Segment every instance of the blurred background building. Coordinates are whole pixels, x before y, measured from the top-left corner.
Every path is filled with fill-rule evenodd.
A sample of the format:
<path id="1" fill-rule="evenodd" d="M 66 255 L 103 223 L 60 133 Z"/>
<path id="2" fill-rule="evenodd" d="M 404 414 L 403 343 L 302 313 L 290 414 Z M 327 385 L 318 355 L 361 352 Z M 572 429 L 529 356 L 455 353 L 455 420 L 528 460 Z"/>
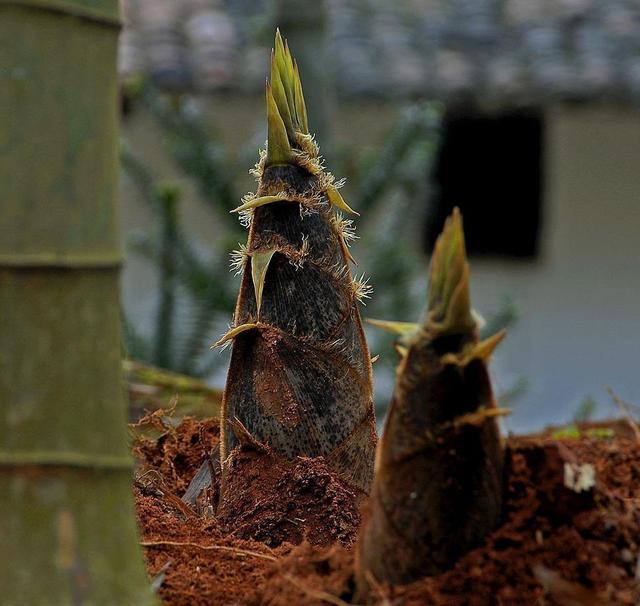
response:
<path id="1" fill-rule="evenodd" d="M 124 299 L 132 354 L 221 382 L 225 371 L 224 359 L 206 348 L 227 324 L 237 284 L 223 269 L 232 242 L 245 237 L 226 213 L 253 184 L 247 173 L 265 139 L 263 89 L 275 25 L 280 26 L 300 64 L 311 124 L 333 173 L 347 176 L 346 199 L 364 215 L 357 220 L 361 235 L 354 253 L 377 289 L 365 315 L 415 321 L 422 311 L 427 256 L 445 217 L 456 204 L 463 210 L 471 259 L 474 303 L 492 326 L 509 325 L 509 335 L 493 362 L 499 394 L 515 410 L 507 428 L 525 431 L 582 414 L 612 415 L 604 388 L 607 384 L 627 400 L 640 401 L 640 63 L 640 6 L 636 0 L 396 0 L 332 0 L 305 2 L 289 0 L 125 0 L 120 62 L 124 114 L 124 229 L 133 234 L 124 280 Z M 394 358 L 384 337 L 372 334 L 372 350 L 384 352 L 377 374 L 379 406 L 386 404 L 392 384 Z M 201 260 L 201 274 L 187 274 L 189 254 Z M 178 220 L 166 210 L 179 197 Z M 175 348 L 169 357 L 161 357 L 162 344 Z M 185 263 L 171 263 L 171 251 Z"/>

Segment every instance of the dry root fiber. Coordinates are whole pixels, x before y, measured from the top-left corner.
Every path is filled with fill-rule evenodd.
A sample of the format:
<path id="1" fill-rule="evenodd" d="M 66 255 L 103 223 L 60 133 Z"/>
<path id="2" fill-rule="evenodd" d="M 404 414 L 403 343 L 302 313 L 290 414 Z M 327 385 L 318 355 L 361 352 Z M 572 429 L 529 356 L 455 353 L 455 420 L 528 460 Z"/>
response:
<path id="1" fill-rule="evenodd" d="M 368 516 L 361 534 L 357 555 L 358 586 L 363 597 L 378 583 L 405 584 L 426 575 L 435 575 L 452 566 L 460 556 L 480 542 L 500 522 L 503 485 L 503 452 L 496 417 L 501 412 L 495 407 L 486 361 L 502 334 L 481 342 L 469 301 L 468 266 L 466 259 L 461 217 L 457 209 L 448 220 L 436 245 L 431 265 L 429 305 L 426 322 L 409 333 L 405 324 L 399 328 L 404 334 L 399 345 L 401 357 L 394 394 L 379 451 Z"/>
<path id="2" fill-rule="evenodd" d="M 247 195 L 237 210 L 249 229 L 248 243 L 235 256 L 236 266 L 243 275 L 232 328 L 218 343 L 233 342 L 233 351 L 223 400 L 221 457 L 223 494 L 229 482 L 230 459 L 243 434 L 256 444 L 265 444 L 278 455 L 291 459 L 298 456 L 323 457 L 328 467 L 353 486 L 368 493 L 372 479 L 376 438 L 372 397 L 372 375 L 370 358 L 357 308 L 359 299 L 367 295 L 367 284 L 353 279 L 349 266 L 350 257 L 347 246 L 351 225 L 335 209 L 350 212 L 331 174 L 324 171 L 317 147 L 308 131 L 306 111 L 297 67 L 278 32 L 272 58 L 271 81 L 266 90 L 268 125 L 267 149 L 254 170 L 258 183 L 257 193 Z"/>

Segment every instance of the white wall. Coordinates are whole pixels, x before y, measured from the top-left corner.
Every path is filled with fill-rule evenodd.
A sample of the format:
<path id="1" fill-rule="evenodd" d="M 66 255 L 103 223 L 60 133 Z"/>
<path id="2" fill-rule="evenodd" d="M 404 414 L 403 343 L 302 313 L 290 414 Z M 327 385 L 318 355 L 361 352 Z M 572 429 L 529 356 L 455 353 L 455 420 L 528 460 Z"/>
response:
<path id="1" fill-rule="evenodd" d="M 514 404 L 514 414 L 507 422 L 507 428 L 516 431 L 535 429 L 549 423 L 568 421 L 585 396 L 592 396 L 599 403 L 598 416 L 613 415 L 604 386 L 609 386 L 623 398 L 640 404 L 640 111 L 607 107 L 577 108 L 573 106 L 560 106 L 548 110 L 545 137 L 545 194 L 541 255 L 536 262 L 508 262 L 472 260 L 473 294 L 474 306 L 487 314 L 498 307 L 501 296 L 510 295 L 518 301 L 523 316 L 496 354 L 493 365 L 498 392 L 509 387 L 518 376 L 524 375 L 530 382 L 528 393 Z M 518 201 L 514 199 L 513 212 L 517 213 Z"/>

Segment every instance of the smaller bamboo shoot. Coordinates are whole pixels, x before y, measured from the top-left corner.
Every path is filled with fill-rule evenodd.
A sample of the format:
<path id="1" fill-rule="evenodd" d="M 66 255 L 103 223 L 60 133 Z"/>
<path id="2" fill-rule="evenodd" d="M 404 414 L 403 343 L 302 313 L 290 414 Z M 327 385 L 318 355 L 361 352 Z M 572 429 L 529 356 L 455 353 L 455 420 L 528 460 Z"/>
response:
<path id="1" fill-rule="evenodd" d="M 468 264 L 466 259 L 461 215 L 455 208 L 436 244 L 430 270 L 430 289 L 426 321 L 413 329 L 409 323 L 381 323 L 400 335 L 399 348 L 401 357 L 393 399 L 377 454 L 376 470 L 367 519 L 357 545 L 356 572 L 360 597 L 365 598 L 371 585 L 381 582 L 404 584 L 425 576 L 439 573 L 452 566 L 461 555 L 476 545 L 498 524 L 501 514 L 503 482 L 503 452 L 496 418 L 506 412 L 495 407 L 487 366 L 488 357 L 505 334 L 501 333 L 484 341 L 479 340 L 477 323 L 470 305 Z"/>

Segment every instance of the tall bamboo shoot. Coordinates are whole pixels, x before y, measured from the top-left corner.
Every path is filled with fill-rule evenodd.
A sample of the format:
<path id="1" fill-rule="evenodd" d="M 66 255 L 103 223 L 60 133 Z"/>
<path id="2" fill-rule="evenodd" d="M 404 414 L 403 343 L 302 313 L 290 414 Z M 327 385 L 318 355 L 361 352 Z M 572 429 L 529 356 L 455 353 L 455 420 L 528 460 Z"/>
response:
<path id="1" fill-rule="evenodd" d="M 271 63 L 271 80 L 266 87 L 268 134 L 267 147 L 254 171 L 258 181 L 257 193 L 247 195 L 237 210 L 249 229 L 248 243 L 236 255 L 236 265 L 243 274 L 233 325 L 218 344 L 233 343 L 232 356 L 223 400 L 221 457 L 223 466 L 222 489 L 224 493 L 227 459 L 240 441 L 233 428 L 239 422 L 255 440 L 266 444 L 283 457 L 320 456 L 347 482 L 367 493 L 371 484 L 376 439 L 372 398 L 372 376 L 371 363 L 358 309 L 358 300 L 368 295 L 368 285 L 351 277 L 347 244 L 351 222 L 342 218 L 340 212 L 353 212 L 345 202 L 332 175 L 324 170 L 317 146 L 309 132 L 307 114 L 297 66 L 278 31 Z"/>

